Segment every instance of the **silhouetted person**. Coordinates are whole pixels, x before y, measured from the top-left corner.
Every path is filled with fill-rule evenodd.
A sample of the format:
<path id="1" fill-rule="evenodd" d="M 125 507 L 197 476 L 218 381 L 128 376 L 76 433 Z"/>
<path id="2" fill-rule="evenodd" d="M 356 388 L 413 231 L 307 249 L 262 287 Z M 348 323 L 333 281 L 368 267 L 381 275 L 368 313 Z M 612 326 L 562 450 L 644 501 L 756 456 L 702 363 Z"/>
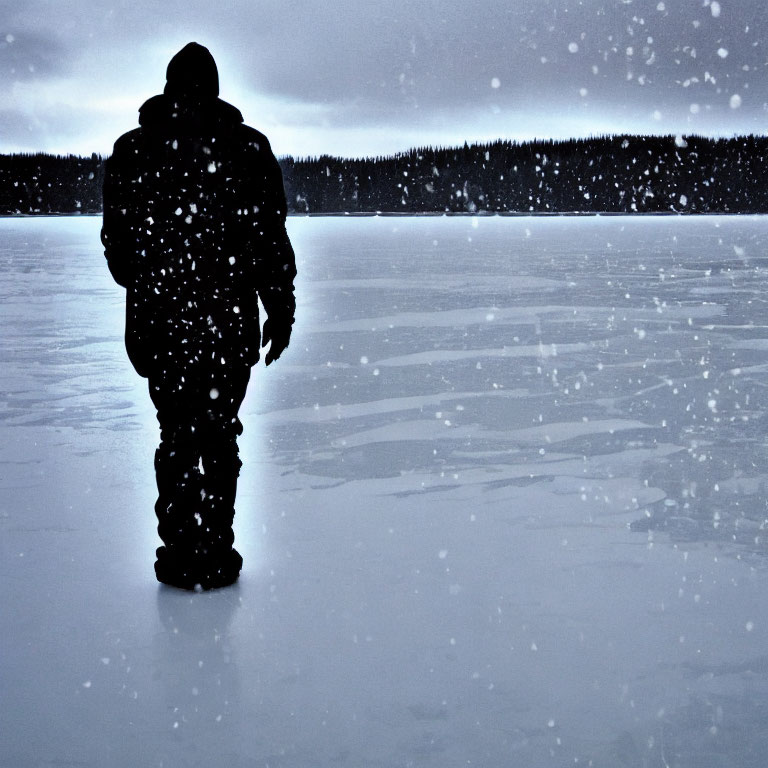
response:
<path id="1" fill-rule="evenodd" d="M 237 414 L 262 343 L 272 342 L 265 361 L 268 366 L 289 344 L 295 306 L 293 282 L 296 273 L 294 254 L 285 229 L 286 203 L 281 172 L 265 135 L 244 124 L 239 110 L 218 98 L 218 71 L 207 48 L 190 42 L 168 64 L 164 93 L 148 99 L 139 110 L 139 128 L 120 136 L 106 165 L 102 238 L 110 271 L 117 282 L 127 288 L 126 347 L 131 361 L 140 376 L 147 377 L 160 428 L 161 441 L 155 456 L 158 532 L 164 544 L 157 551 L 156 574 L 159 581 L 184 588 L 225 586 L 237 580 L 243 560 L 233 546 L 233 521 L 237 479 L 241 465 L 236 440 L 243 430 Z M 261 339 L 257 296 L 268 313 Z"/>

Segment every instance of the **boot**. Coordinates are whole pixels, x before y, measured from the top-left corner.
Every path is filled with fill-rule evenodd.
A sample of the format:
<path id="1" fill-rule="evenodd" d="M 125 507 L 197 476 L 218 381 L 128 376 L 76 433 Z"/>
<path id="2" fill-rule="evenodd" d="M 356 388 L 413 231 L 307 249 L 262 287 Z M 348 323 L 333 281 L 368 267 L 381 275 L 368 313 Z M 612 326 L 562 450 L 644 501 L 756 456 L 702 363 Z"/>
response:
<path id="1" fill-rule="evenodd" d="M 203 591 L 232 585 L 238 579 L 243 563 L 241 555 L 233 548 L 217 559 L 199 555 L 182 556 L 161 545 L 156 552 L 155 572 L 158 581 L 167 585 L 188 590 L 196 590 L 199 586 Z"/>

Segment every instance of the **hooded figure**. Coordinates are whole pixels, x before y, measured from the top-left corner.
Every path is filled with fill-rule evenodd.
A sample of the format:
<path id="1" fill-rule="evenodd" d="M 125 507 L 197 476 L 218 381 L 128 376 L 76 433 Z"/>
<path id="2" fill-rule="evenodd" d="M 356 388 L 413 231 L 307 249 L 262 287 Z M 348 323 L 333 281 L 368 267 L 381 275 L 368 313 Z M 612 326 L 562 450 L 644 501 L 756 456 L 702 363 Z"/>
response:
<path id="1" fill-rule="evenodd" d="M 102 240 L 109 269 L 117 282 L 126 288 L 126 348 L 138 374 L 148 379 L 150 394 L 158 412 L 162 440 L 154 458 L 159 495 L 155 508 L 164 545 L 158 549 L 155 570 L 159 581 L 186 588 L 223 586 L 236 580 L 243 560 L 233 547 L 232 523 L 239 462 L 236 438 L 243 430 L 237 414 L 246 390 L 251 368 L 259 359 L 261 344 L 272 343 L 264 361 L 269 365 L 289 343 L 295 308 L 293 281 L 296 273 L 294 254 L 285 229 L 286 203 L 281 172 L 265 135 L 244 124 L 238 109 L 219 99 L 218 70 L 208 49 L 191 42 L 170 60 L 164 93 L 148 99 L 139 110 L 139 127 L 119 138 L 106 164 Z M 261 339 L 258 298 L 268 313 Z"/>

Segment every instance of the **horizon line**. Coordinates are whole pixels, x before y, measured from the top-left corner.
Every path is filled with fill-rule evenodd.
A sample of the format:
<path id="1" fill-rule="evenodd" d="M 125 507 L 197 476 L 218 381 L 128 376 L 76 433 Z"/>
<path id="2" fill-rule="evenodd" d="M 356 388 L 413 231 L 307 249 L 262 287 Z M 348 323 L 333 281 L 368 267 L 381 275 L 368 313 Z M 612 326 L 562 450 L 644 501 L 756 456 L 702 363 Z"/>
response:
<path id="1" fill-rule="evenodd" d="M 296 162 L 311 162 L 323 159 L 352 162 L 371 161 L 401 157 L 421 150 L 440 151 L 461 150 L 465 148 L 483 147 L 501 143 L 519 146 L 544 143 L 563 144 L 575 141 L 583 141 L 625 138 L 648 139 L 689 139 L 715 141 L 757 138 L 768 138 L 766 134 L 754 133 L 734 133 L 727 135 L 707 135 L 696 133 L 668 133 L 609 133 L 593 134 L 563 138 L 539 137 L 521 140 L 500 137 L 492 140 L 475 140 L 471 142 L 465 139 L 463 144 L 447 145 L 438 144 L 432 145 L 425 144 L 412 146 L 406 149 L 385 154 L 357 156 L 348 157 L 323 153 L 315 155 L 295 156 L 291 154 L 278 155 L 278 160 L 290 159 Z M 66 153 L 37 150 L 0 152 L 1 157 L 27 157 L 40 156 L 44 157 L 90 159 L 95 156 L 105 160 L 111 155 L 93 151 L 88 155 L 70 152 Z"/>

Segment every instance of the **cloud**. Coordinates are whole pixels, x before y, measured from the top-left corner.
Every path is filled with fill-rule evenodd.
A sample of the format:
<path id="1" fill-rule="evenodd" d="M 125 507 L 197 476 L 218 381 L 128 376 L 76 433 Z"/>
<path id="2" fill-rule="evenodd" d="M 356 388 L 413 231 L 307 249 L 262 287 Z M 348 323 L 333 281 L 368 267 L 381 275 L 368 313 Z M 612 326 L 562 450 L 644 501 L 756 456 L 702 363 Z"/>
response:
<path id="1" fill-rule="evenodd" d="M 500 136 L 528 136 L 531 125 L 538 125 L 538 136 L 556 135 L 562 129 L 631 130 L 726 132 L 760 129 L 768 100 L 768 81 L 764 76 L 768 40 L 763 39 L 765 11 L 761 0 L 721 3 L 716 8 L 707 0 L 490 0 L 475 4 L 453 0 L 392 0 L 384 4 L 361 0 L 339 0 L 332 4 L 310 0 L 288 7 L 278 0 L 213 5 L 204 0 L 118 1 L 102 6 L 88 0 L 55 4 L 38 0 L 0 4 L 0 80 L 8 108 L 27 115 L 26 124 L 45 124 L 48 147 L 56 143 L 53 116 L 71 111 L 74 117 L 62 124 L 61 142 L 70 140 L 73 132 L 104 152 L 114 138 L 105 138 L 114 125 L 126 130 L 136 125 L 136 110 L 143 100 L 162 89 L 167 60 L 192 39 L 210 47 L 219 65 L 223 97 L 236 103 L 253 123 L 276 132 L 284 151 L 303 152 L 283 145 L 285 136 L 316 146 L 311 131 L 331 142 L 326 151 L 341 153 L 348 144 L 333 143 L 334 132 L 382 141 L 382 129 L 404 138 L 423 133 L 425 143 L 450 135 L 496 132 Z M 30 134 L 23 118 L 7 128 L 3 141 Z M 14 42 L 2 44 L 5 34 L 11 34 Z"/>
<path id="2" fill-rule="evenodd" d="M 71 64 L 71 54 L 53 35 L 22 31 L 15 34 L 8 32 L 0 37 L 0 75 L 3 83 L 35 80 L 65 73 Z"/>

